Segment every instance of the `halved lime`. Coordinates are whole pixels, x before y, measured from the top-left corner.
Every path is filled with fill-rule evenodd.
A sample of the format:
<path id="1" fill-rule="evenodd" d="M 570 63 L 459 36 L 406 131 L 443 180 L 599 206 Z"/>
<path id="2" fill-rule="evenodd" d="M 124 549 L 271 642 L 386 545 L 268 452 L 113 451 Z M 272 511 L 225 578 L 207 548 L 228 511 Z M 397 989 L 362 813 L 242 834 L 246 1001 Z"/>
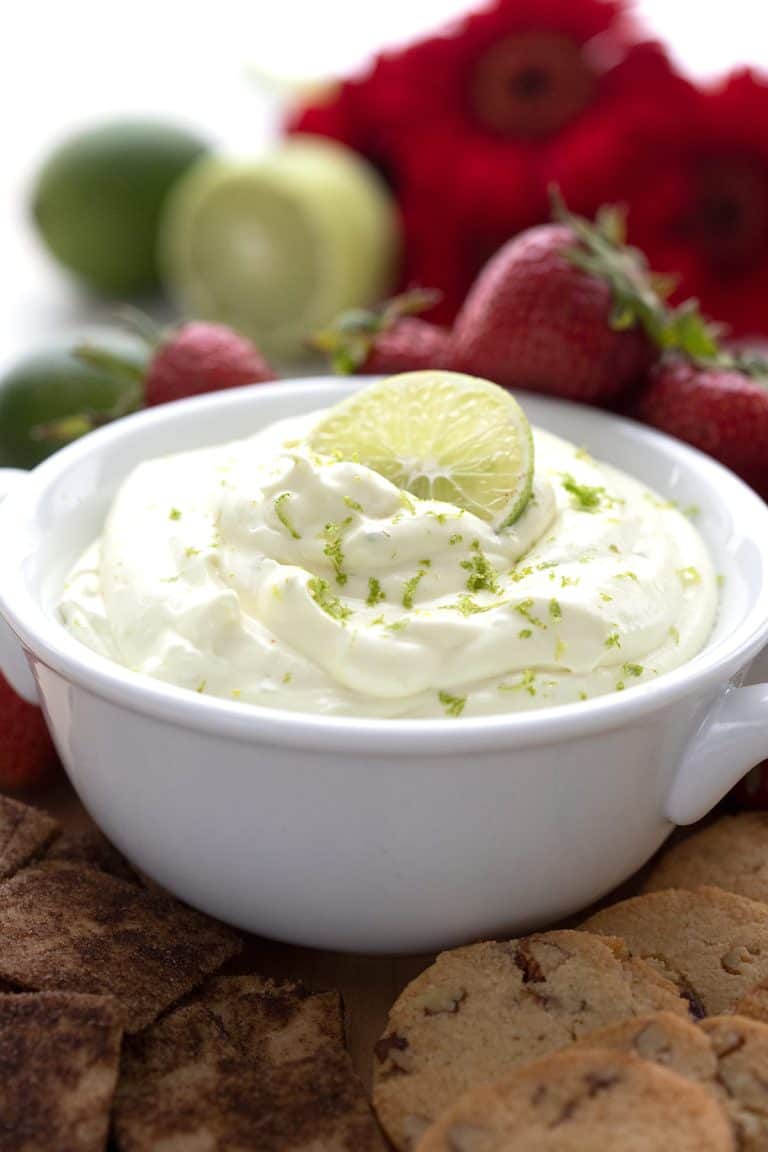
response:
<path id="1" fill-rule="evenodd" d="M 366 162 L 339 144 L 296 136 L 259 162 L 239 163 L 210 158 L 195 166 L 177 186 L 168 203 L 161 234 L 161 262 L 168 291 L 185 313 L 227 323 L 253 338 L 267 354 L 290 356 L 300 352 L 306 337 L 348 308 L 370 304 L 385 296 L 391 286 L 398 249 L 398 231 L 392 199 L 376 173 Z"/>
<path id="2" fill-rule="evenodd" d="M 534 449 L 530 425 L 519 403 L 507 392 L 489 381 L 456 373 L 435 370 L 406 373 L 375 383 L 335 406 L 314 428 L 309 441 L 313 451 L 361 463 L 417 497 L 445 501 L 471 512 L 500 529 L 509 526 L 520 516 L 530 498 L 534 471 Z"/>

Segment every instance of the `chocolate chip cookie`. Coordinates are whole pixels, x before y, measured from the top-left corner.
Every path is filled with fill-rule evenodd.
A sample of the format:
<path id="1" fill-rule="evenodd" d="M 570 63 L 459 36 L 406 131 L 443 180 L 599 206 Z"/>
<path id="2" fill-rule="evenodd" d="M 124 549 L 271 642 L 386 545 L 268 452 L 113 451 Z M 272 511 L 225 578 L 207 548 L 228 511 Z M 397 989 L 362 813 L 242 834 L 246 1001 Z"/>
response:
<path id="1" fill-rule="evenodd" d="M 500 1082 L 470 1090 L 430 1128 L 419 1145 L 419 1152 L 560 1152 L 583 1152 L 600 1148 L 652 1152 L 733 1152 L 730 1124 L 714 1096 L 699 1085 L 657 1065 L 622 1052 L 595 1049 L 559 1052 L 511 1073 Z"/>
<path id="2" fill-rule="evenodd" d="M 578 1049 L 597 1048 L 623 1051 L 662 1065 L 677 1074 L 698 1082 L 715 1095 L 728 1116 L 733 1130 L 735 1146 L 742 1152 L 763 1152 L 768 1146 L 768 1025 L 738 1016 L 712 1016 L 697 1025 L 670 1013 L 659 1013 L 646 1018 L 627 1020 L 586 1037 L 573 1046 Z"/>
<path id="3" fill-rule="evenodd" d="M 710 1043 L 717 1062 L 715 1089 L 732 1124 L 736 1146 L 740 1152 L 763 1152 L 768 1146 L 768 1025 L 738 1016 L 719 1016 L 703 1020 L 701 1027 Z"/>
<path id="4" fill-rule="evenodd" d="M 750 812 L 725 817 L 697 832 L 663 852 L 644 884 L 644 892 L 672 888 L 690 889 L 704 885 L 712 885 L 748 898 L 768 903 L 768 813 Z"/>
<path id="5" fill-rule="evenodd" d="M 755 986 L 768 979 L 768 905 L 712 887 L 700 887 L 692 890 L 671 889 L 649 893 L 626 900 L 602 910 L 587 920 L 582 927 L 588 931 L 623 938 L 632 954 L 645 959 L 662 974 L 675 983 L 699 1016 L 728 1012 Z"/>
<path id="6" fill-rule="evenodd" d="M 556 1050 L 590 1032 L 623 1019 L 663 1009 L 687 1017 L 688 1006 L 673 985 L 640 959 L 630 957 L 623 942 L 574 931 L 553 931 L 506 942 L 488 942 L 448 951 L 406 987 L 390 1011 L 387 1029 L 376 1046 L 374 1060 L 374 1106 L 387 1133 L 399 1149 L 411 1149 L 434 1119 L 466 1089 L 498 1079 L 516 1066 Z"/>
<path id="7" fill-rule="evenodd" d="M 710 1041 L 699 1025 L 678 1015 L 667 1012 L 661 1012 L 648 1016 L 625 1020 L 591 1034 L 575 1043 L 577 1049 L 598 1048 L 622 1051 L 661 1065 L 680 1076 L 710 1085 L 714 1082 L 717 1072 L 717 1060 Z"/>

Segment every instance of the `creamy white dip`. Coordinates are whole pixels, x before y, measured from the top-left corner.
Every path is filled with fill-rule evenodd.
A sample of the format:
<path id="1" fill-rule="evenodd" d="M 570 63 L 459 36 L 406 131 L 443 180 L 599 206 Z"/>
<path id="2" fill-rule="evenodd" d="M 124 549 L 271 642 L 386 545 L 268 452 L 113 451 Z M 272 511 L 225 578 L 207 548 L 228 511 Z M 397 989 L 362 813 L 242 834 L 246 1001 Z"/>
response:
<path id="1" fill-rule="evenodd" d="M 718 586 L 705 545 L 689 518 L 643 485 L 546 432 L 534 429 L 536 460 L 534 496 L 516 525 L 500 533 L 478 518 L 449 504 L 415 499 L 364 466 L 315 457 L 304 442 L 318 414 L 280 422 L 245 440 L 145 462 L 127 477 L 115 498 L 102 535 L 74 566 L 61 596 L 60 613 L 67 628 L 86 645 L 139 673 L 217 697 L 312 713 L 388 717 L 451 717 L 505 713 L 571 702 L 630 688 L 684 663 L 702 649 L 714 624 Z"/>

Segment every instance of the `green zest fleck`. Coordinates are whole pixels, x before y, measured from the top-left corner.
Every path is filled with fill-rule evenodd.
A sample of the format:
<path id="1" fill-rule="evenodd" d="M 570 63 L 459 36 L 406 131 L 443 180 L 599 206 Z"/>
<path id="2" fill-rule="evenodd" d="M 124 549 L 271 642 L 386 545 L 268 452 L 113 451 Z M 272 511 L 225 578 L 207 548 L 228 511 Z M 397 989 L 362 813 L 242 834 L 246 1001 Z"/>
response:
<path id="1" fill-rule="evenodd" d="M 602 590 L 599 594 L 601 600 L 605 602 L 610 602 L 613 600 L 613 596 Z"/>
<path id="2" fill-rule="evenodd" d="M 644 669 L 642 665 L 635 663 L 628 663 L 623 664 L 623 671 L 626 676 L 634 677 L 638 677 L 642 676 Z"/>
<path id="3" fill-rule="evenodd" d="M 631 571 L 625 571 L 627 572 L 620 573 L 615 576 L 615 579 L 629 579 L 635 582 L 639 582 L 638 577 L 635 572 Z"/>
<path id="4" fill-rule="evenodd" d="M 579 700 L 582 701 L 587 701 L 589 698 L 586 692 L 580 690 L 579 695 Z"/>
<path id="5" fill-rule="evenodd" d="M 478 604 L 472 597 L 465 593 L 458 597 L 456 602 L 442 606 L 443 608 L 460 612 L 464 616 L 469 616 L 490 611 L 501 606 L 503 602 L 499 601 L 483 606 Z"/>
<path id="6" fill-rule="evenodd" d="M 677 570 L 677 574 L 681 581 L 684 587 L 692 586 L 701 583 L 701 575 L 696 567 L 692 566 L 688 566 Z"/>
<path id="7" fill-rule="evenodd" d="M 558 637 L 555 648 L 555 660 L 560 661 L 565 653 L 567 649 L 567 645 Z"/>
<path id="8" fill-rule="evenodd" d="M 360 513 L 364 512 L 362 505 L 357 501 L 346 495 L 343 498 L 345 505 L 352 510 Z"/>
<path id="9" fill-rule="evenodd" d="M 414 576 L 407 580 L 403 588 L 402 603 L 405 608 L 409 610 L 413 608 L 415 594 L 419 584 L 432 562 L 428 560 L 422 560 L 420 563 L 420 568 Z"/>
<path id="10" fill-rule="evenodd" d="M 549 603 L 549 615 L 554 619 L 562 619 L 562 609 L 558 599 L 552 598 Z"/>
<path id="11" fill-rule="evenodd" d="M 570 586 L 574 586 L 580 583 L 580 578 L 576 577 L 570 577 L 566 575 L 562 575 L 560 581 L 562 589 Z"/>
<path id="12" fill-rule="evenodd" d="M 284 507 L 285 502 L 293 495 L 289 492 L 284 492 L 277 497 L 274 502 L 274 510 L 278 519 L 286 529 L 291 537 L 296 540 L 302 539 L 300 535 L 290 520 L 288 515 Z"/>
<path id="13" fill-rule="evenodd" d="M 446 522 L 447 518 L 447 514 L 442 512 L 436 512 L 431 509 L 427 510 L 427 515 L 431 516 L 436 519 L 437 522 L 442 525 Z"/>
<path id="14" fill-rule="evenodd" d="M 700 507 L 695 504 L 690 504 L 682 509 L 683 515 L 690 519 L 695 519 L 700 515 L 701 511 Z"/>
<path id="15" fill-rule="evenodd" d="M 286 671 L 282 678 L 282 684 L 289 684 L 292 679 L 292 674 L 290 671 Z"/>
<path id="16" fill-rule="evenodd" d="M 408 617 L 402 617 L 402 618 L 391 623 L 384 625 L 387 629 L 393 632 L 397 632 L 406 628 L 410 621 Z"/>
<path id="17" fill-rule="evenodd" d="M 466 587 L 469 592 L 476 592 L 486 590 L 495 593 L 501 592 L 498 580 L 498 574 L 496 570 L 483 554 L 477 539 L 471 545 L 472 557 L 468 560 L 462 561 L 460 566 L 469 572 Z"/>
<path id="18" fill-rule="evenodd" d="M 188 559 L 195 556 L 198 555 L 200 550 L 190 546 L 185 549 L 185 555 Z"/>
<path id="19" fill-rule="evenodd" d="M 384 617 L 385 616 L 381 615 L 371 621 L 371 626 L 380 626 L 384 627 L 385 625 Z"/>
<path id="20" fill-rule="evenodd" d="M 461 543 L 463 540 L 463 535 L 456 533 L 449 538 L 449 545 L 455 545 Z"/>
<path id="21" fill-rule="evenodd" d="M 331 562 L 334 568 L 337 583 L 342 586 L 346 584 L 348 578 L 344 568 L 344 556 L 341 542 L 343 530 L 351 523 L 351 518 L 347 518 L 340 524 L 330 522 L 326 524 L 323 533 L 326 543 L 323 550 L 324 554 Z"/>
<path id="22" fill-rule="evenodd" d="M 680 641 L 680 635 L 679 630 L 674 626 L 669 627 L 669 635 L 675 645 L 679 645 Z"/>
<path id="23" fill-rule="evenodd" d="M 461 716 L 468 698 L 454 695 L 442 690 L 438 692 L 438 699 L 445 711 L 447 715 L 456 718 Z"/>
<path id="24" fill-rule="evenodd" d="M 579 510 L 587 512 L 593 512 L 599 509 L 608 498 L 604 487 L 579 484 L 569 472 L 562 476 L 562 486 L 570 495 L 572 499 L 572 505 Z"/>
<path id="25" fill-rule="evenodd" d="M 527 598 L 519 604 L 515 606 L 515 611 L 519 614 L 531 624 L 536 627 L 546 629 L 547 625 L 537 617 L 532 614 L 531 610 L 535 601 L 531 598 Z"/>
<path id="26" fill-rule="evenodd" d="M 625 690 L 625 685 L 623 681 L 618 681 L 616 685 L 616 691 L 621 691 Z"/>
<path id="27" fill-rule="evenodd" d="M 526 628 L 521 630 L 518 634 L 518 639 L 527 639 L 531 638 L 533 634 L 531 628 Z"/>
<path id="28" fill-rule="evenodd" d="M 609 550 L 614 553 L 619 554 L 620 550 L 618 546 L 614 543 L 613 543 L 609 545 Z"/>
<path id="29" fill-rule="evenodd" d="M 386 599 L 385 594 L 382 589 L 379 580 L 374 577 L 370 577 L 368 581 L 368 593 L 366 601 L 367 606 L 373 607 Z"/>
<path id="30" fill-rule="evenodd" d="M 319 577 L 314 577 L 309 580 L 307 587 L 311 597 L 325 613 L 334 619 L 344 622 L 351 614 L 351 609 L 343 604 L 341 600 L 330 592 L 330 587 L 327 581 Z"/>
<path id="31" fill-rule="evenodd" d="M 516 583 L 533 574 L 533 569 L 530 565 L 525 567 L 513 569 L 510 575 L 511 580 Z"/>
<path id="32" fill-rule="evenodd" d="M 174 507 L 169 511 L 169 519 L 173 521 L 177 521 L 181 519 L 182 515 L 181 511 L 178 508 Z"/>
<path id="33" fill-rule="evenodd" d="M 525 691 L 531 696 L 536 696 L 536 690 L 535 684 L 536 676 L 536 672 L 532 669 L 525 669 L 522 674 L 520 680 L 516 683 L 512 685 L 505 685 L 503 684 L 498 686 L 498 691 Z"/>
<path id="34" fill-rule="evenodd" d="M 614 647 L 619 648 L 621 647 L 620 637 L 618 632 L 614 631 L 607 637 L 604 643 L 606 648 L 610 648 Z"/>
<path id="35" fill-rule="evenodd" d="M 201 693 L 205 692 L 207 681 L 202 679 L 197 685 L 196 692 Z"/>

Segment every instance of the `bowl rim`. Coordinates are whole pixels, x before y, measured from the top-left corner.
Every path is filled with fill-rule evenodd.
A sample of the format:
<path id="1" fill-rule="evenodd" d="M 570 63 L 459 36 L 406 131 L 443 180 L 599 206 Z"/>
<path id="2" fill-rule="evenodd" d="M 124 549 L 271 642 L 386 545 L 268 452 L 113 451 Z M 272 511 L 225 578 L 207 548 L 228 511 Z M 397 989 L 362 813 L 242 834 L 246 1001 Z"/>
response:
<path id="1" fill-rule="evenodd" d="M 54 670 L 68 681 L 124 709 L 214 736 L 222 735 L 246 742 L 305 749 L 365 752 L 368 758 L 398 753 L 437 755 L 460 751 L 513 748 L 549 744 L 619 728 L 695 691 L 714 691 L 768 642 L 768 580 L 758 589 L 745 618 L 715 649 L 708 645 L 691 661 L 625 693 L 608 694 L 585 701 L 522 712 L 453 720 L 443 717 L 397 719 L 322 715 L 202 696 L 168 683 L 138 674 L 89 649 L 53 620 L 22 580 L 20 560 L 36 537 L 28 513 L 78 461 L 107 452 L 116 441 L 152 425 L 172 424 L 179 414 L 250 405 L 255 397 L 302 396 L 322 384 L 348 392 L 374 379 L 307 376 L 204 395 L 141 411 L 96 431 L 64 448 L 37 467 L 2 504 L 3 539 L 13 542 L 0 558 L 0 612 L 35 661 Z M 595 420 L 613 425 L 649 450 L 673 456 L 685 470 L 711 473 L 712 484 L 732 513 L 738 508 L 740 521 L 759 522 L 752 536 L 768 572 L 768 505 L 731 471 L 693 447 L 625 417 L 598 409 L 589 409 Z M 584 406 L 535 393 L 538 407 L 584 412 Z M 761 516 L 766 530 L 758 530 Z"/>

